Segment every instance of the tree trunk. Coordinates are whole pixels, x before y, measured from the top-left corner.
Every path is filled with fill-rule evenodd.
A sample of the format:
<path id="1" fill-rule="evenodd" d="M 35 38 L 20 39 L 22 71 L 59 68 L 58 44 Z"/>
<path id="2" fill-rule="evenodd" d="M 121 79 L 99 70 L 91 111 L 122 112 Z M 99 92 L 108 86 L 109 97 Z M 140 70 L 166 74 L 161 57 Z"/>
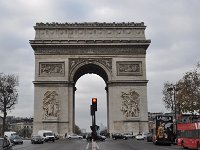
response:
<path id="1" fill-rule="evenodd" d="M 6 120 L 7 112 L 5 110 L 3 113 L 3 118 L 2 116 L 3 121 L 2 130 L 2 136 L 4 136 L 5 129 L 6 125 Z"/>

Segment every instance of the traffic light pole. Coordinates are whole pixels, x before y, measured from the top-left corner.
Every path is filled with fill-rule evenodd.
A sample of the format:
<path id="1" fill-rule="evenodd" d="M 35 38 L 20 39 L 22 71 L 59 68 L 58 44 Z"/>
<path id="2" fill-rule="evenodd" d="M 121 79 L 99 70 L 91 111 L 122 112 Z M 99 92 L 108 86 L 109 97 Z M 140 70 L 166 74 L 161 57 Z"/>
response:
<path id="1" fill-rule="evenodd" d="M 92 123 L 91 129 L 92 131 L 92 150 L 96 150 L 97 148 L 96 140 L 97 138 L 97 129 L 96 120 L 95 111 L 97 111 L 97 98 L 92 98 L 92 104 L 90 108 L 91 108 Z"/>
<path id="2" fill-rule="evenodd" d="M 97 136 L 96 129 L 96 122 L 95 111 L 94 114 L 92 116 L 92 138 L 95 142 L 96 140 L 96 134 Z"/>

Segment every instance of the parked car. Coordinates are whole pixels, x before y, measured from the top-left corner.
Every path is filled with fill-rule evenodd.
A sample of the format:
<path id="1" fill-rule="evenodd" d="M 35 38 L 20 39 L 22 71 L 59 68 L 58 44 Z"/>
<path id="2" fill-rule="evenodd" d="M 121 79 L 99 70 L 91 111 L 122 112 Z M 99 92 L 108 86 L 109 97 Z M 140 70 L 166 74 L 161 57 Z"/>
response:
<path id="1" fill-rule="evenodd" d="M 124 140 L 129 139 L 127 137 L 120 133 L 116 133 L 112 135 L 112 137 L 114 140 L 119 139 L 123 139 Z"/>
<path id="2" fill-rule="evenodd" d="M 103 141 L 107 138 L 106 137 L 101 135 L 97 135 L 97 139 L 95 140 L 99 141 Z M 87 141 L 92 141 L 92 137 L 91 134 L 88 134 L 86 138 Z"/>
<path id="3" fill-rule="evenodd" d="M 36 136 L 32 136 L 31 140 L 31 144 L 43 144 L 44 143 L 44 139 L 39 135 L 34 135 Z"/>
<path id="4" fill-rule="evenodd" d="M 50 130 L 40 130 L 38 131 L 38 135 L 39 135 L 43 138 L 45 142 L 51 141 L 54 142 L 55 140 L 54 133 Z"/>
<path id="5" fill-rule="evenodd" d="M 135 136 L 131 133 L 124 133 L 123 135 L 127 137 L 128 138 L 134 138 Z"/>
<path id="6" fill-rule="evenodd" d="M 145 140 L 147 138 L 147 134 L 148 133 L 144 132 L 142 134 Z"/>
<path id="7" fill-rule="evenodd" d="M 12 145 L 9 139 L 5 137 L 1 138 L 0 139 L 0 150 L 12 150 Z"/>
<path id="8" fill-rule="evenodd" d="M 83 139 L 83 137 L 79 135 L 75 134 L 70 134 L 72 135 L 67 135 L 67 137 L 66 138 L 70 140 L 73 139 Z"/>
<path id="9" fill-rule="evenodd" d="M 147 138 L 147 142 L 152 142 L 153 140 L 152 133 L 148 133 L 147 136 L 146 140 Z"/>
<path id="10" fill-rule="evenodd" d="M 23 142 L 22 138 L 18 135 L 14 135 L 10 137 L 10 139 L 11 143 L 16 144 L 23 144 Z"/>
<path id="11" fill-rule="evenodd" d="M 18 134 L 14 131 L 5 131 L 4 133 L 4 137 L 5 135 L 8 139 L 9 138 L 14 135 L 16 135 Z"/>
<path id="12" fill-rule="evenodd" d="M 144 140 L 144 138 L 143 134 L 137 134 L 135 138 L 138 140 Z"/>

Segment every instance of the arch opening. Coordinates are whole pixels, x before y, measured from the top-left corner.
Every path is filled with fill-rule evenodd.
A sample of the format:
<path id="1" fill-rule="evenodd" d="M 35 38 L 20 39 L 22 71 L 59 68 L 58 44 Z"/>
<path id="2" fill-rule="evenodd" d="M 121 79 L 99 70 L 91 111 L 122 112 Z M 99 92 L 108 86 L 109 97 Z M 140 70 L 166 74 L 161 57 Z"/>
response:
<path id="1" fill-rule="evenodd" d="M 98 75 L 94 74 L 85 74 L 78 79 L 76 83 L 76 87 L 77 89 L 75 93 L 74 108 L 75 112 L 74 117 L 75 125 L 79 126 L 80 128 L 81 129 L 85 129 L 85 131 L 83 130 L 83 134 L 86 130 L 87 132 L 91 132 L 90 127 L 92 124 L 92 119 L 90 113 L 91 98 L 94 97 L 96 97 L 98 101 L 98 106 L 96 114 L 96 124 L 100 126 L 101 130 L 105 130 L 107 126 L 107 98 L 105 88 L 105 83 L 103 79 Z"/>
<path id="2" fill-rule="evenodd" d="M 98 65 L 94 64 L 87 64 L 85 65 L 84 65 L 78 68 L 75 73 L 73 77 L 73 80 L 75 84 L 79 78 L 85 74 L 93 74 L 91 73 L 95 74 L 100 75 L 98 76 L 102 77 L 106 84 L 108 80 L 108 76 L 106 72 L 103 68 Z"/>
<path id="3" fill-rule="evenodd" d="M 90 132 L 90 127 L 92 123 L 91 120 L 90 112 L 91 98 L 95 96 L 98 100 L 98 110 L 96 113 L 96 123 L 102 127 L 102 131 L 104 127 L 104 131 L 108 125 L 107 124 L 108 117 L 107 110 L 107 102 L 108 104 L 106 88 L 108 80 L 108 76 L 106 71 L 100 66 L 96 64 L 86 64 L 82 66 L 79 66 L 78 70 L 77 68 L 73 76 L 73 80 L 75 87 L 76 85 L 76 90 L 74 93 L 74 97 L 73 101 L 74 105 L 73 104 L 74 110 L 74 120 L 74 124 L 84 128 L 88 131 Z M 86 118 L 85 120 L 82 118 Z"/>

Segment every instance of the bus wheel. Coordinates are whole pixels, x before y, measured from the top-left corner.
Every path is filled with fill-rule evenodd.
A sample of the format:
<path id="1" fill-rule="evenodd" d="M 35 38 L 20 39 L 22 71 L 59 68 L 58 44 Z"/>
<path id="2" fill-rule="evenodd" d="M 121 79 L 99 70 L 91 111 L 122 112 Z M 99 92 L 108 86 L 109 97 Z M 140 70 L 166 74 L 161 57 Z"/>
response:
<path id="1" fill-rule="evenodd" d="M 197 150 L 200 150 L 200 143 L 197 143 Z"/>
<path id="2" fill-rule="evenodd" d="M 184 146 L 184 142 L 183 140 L 181 144 L 184 149 L 188 148 Z"/>

